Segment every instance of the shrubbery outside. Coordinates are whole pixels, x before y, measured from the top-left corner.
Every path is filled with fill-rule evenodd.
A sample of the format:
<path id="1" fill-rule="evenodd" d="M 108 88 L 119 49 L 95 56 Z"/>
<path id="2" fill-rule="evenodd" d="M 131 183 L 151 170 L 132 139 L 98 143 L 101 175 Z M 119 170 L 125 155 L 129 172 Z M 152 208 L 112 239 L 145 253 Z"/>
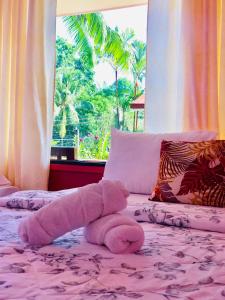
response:
<path id="1" fill-rule="evenodd" d="M 93 13 L 84 15 L 64 17 L 63 21 L 73 41 L 72 43 L 61 37 L 57 37 L 56 46 L 56 73 L 55 96 L 55 114 L 52 145 L 63 146 L 79 146 L 79 159 L 107 159 L 108 155 L 110 139 L 110 129 L 112 126 L 122 130 L 133 131 L 133 119 L 134 113 L 130 107 L 131 102 L 133 101 L 144 92 L 143 85 L 145 73 L 146 61 L 146 44 L 136 38 L 134 30 L 129 28 L 123 32 L 118 28 L 112 28 L 107 25 L 102 13 Z M 115 80 L 113 84 L 107 84 L 107 82 L 100 88 L 95 81 L 95 65 L 101 62 L 107 62 L 111 67 L 114 73 Z M 143 130 L 143 112 L 139 112 L 139 130 Z M 122 78 L 121 74 L 126 74 Z"/>

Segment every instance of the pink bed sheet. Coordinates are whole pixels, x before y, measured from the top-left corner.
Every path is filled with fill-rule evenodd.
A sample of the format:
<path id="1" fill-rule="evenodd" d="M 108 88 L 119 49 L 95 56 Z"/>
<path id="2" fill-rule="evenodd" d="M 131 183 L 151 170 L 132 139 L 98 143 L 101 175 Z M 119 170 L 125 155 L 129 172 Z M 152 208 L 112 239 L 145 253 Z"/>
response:
<path id="1" fill-rule="evenodd" d="M 176 220 L 184 213 L 190 218 L 198 216 L 206 220 L 213 219 L 218 225 L 225 216 L 225 211 L 195 207 L 180 204 L 179 206 L 160 203 L 155 207 L 148 206 L 147 196 L 130 196 L 130 204 L 125 213 L 146 221 L 141 223 L 145 232 L 145 243 L 141 250 L 134 254 L 116 255 L 109 252 L 105 247 L 88 244 L 83 237 L 83 228 L 71 232 L 58 239 L 51 245 L 40 248 L 27 246 L 21 242 L 17 234 L 18 225 L 21 219 L 34 212 L 24 209 L 19 209 L 0 207 L 0 300 L 16 299 L 39 300 L 43 299 L 56 300 L 65 300 L 69 299 L 82 300 L 124 300 L 132 299 L 155 300 L 173 300 L 177 299 L 188 300 L 210 300 L 225 299 L 225 237 L 224 233 L 193 229 L 188 226 L 184 226 L 180 223 L 167 224 L 161 216 L 152 218 L 152 214 L 170 212 Z"/>
<path id="2" fill-rule="evenodd" d="M 163 225 L 168 226 L 172 226 L 209 231 L 225 233 L 225 208 L 205 206 L 192 205 L 188 204 L 182 204 L 159 202 L 149 201 L 148 196 L 140 195 L 133 195 L 135 194 L 129 196 L 129 205 L 122 213 L 129 216 L 133 217 L 136 221 L 143 222 L 154 223 Z"/>

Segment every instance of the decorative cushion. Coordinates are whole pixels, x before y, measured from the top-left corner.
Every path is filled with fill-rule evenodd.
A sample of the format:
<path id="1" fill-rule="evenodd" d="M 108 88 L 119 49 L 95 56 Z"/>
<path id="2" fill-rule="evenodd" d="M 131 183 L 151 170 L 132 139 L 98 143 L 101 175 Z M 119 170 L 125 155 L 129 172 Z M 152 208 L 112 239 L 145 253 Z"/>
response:
<path id="1" fill-rule="evenodd" d="M 158 171 L 160 156 L 160 148 L 162 140 L 174 140 L 201 141 L 215 139 L 216 137 L 216 133 L 207 131 L 197 131 L 178 133 L 159 134 L 135 133 L 122 132 L 116 129 L 112 129 L 111 136 L 111 147 L 108 160 L 105 167 L 104 174 L 104 179 L 115 180 L 120 180 L 128 190 L 130 193 L 149 194 L 152 192 L 157 180 Z"/>
<path id="2" fill-rule="evenodd" d="M 163 141 L 161 147 L 160 165 L 157 184 L 150 198 L 152 201 L 160 201 L 192 204 L 225 207 L 225 140 L 217 140 L 215 141 L 207 141 L 194 143 L 186 142 L 179 142 Z"/>

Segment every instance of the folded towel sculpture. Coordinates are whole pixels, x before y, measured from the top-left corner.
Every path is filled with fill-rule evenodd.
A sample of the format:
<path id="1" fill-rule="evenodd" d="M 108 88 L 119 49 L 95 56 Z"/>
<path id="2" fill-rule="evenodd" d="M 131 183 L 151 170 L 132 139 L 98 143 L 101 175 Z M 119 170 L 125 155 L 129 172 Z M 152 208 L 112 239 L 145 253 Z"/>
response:
<path id="1" fill-rule="evenodd" d="M 119 211 L 125 208 L 127 204 L 127 200 L 126 199 L 129 194 L 127 191 L 119 181 L 102 180 L 100 183 L 92 184 L 79 188 L 74 192 L 64 196 L 43 207 L 39 210 L 21 222 L 19 229 L 19 234 L 22 240 L 32 245 L 42 246 L 51 243 L 53 240 L 62 235 L 77 228 L 86 226 L 91 222 L 99 218 Z"/>
<path id="2" fill-rule="evenodd" d="M 144 240 L 144 232 L 141 226 L 134 220 L 126 216 L 118 214 L 112 214 L 103 217 L 89 224 L 85 229 L 85 235 L 88 242 L 100 245 L 106 245 L 112 253 L 132 253 L 140 249 L 143 244 Z"/>

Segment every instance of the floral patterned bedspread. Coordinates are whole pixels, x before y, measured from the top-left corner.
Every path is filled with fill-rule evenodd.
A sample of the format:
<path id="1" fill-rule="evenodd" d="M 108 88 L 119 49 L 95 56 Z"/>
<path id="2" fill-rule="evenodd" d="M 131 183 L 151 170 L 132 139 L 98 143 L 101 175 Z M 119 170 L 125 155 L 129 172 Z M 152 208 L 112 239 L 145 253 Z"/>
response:
<path id="1" fill-rule="evenodd" d="M 29 190 L 19 191 L 11 193 L 6 196 L 2 197 L 0 197 L 0 207 L 17 208 L 21 208 L 31 210 L 37 210 L 53 201 L 62 196 L 77 191 L 77 188 L 73 188 L 71 189 L 67 189 L 53 192 L 41 190 Z"/>
<path id="2" fill-rule="evenodd" d="M 14 299 L 41 300 L 65 300 L 69 299 L 80 300 L 121 300 L 125 299 L 162 300 L 175 300 L 179 299 L 196 300 L 202 299 L 207 300 L 225 299 L 225 234 L 221 233 L 190 228 L 190 221 L 203 219 L 206 225 L 208 219 L 208 227 L 220 225 L 225 215 L 225 211 L 218 209 L 195 207 L 179 204 L 180 207 L 158 203 L 155 207 L 151 202 L 139 201 L 130 203 L 127 213 L 142 221 L 148 221 L 141 223 L 145 231 L 145 244 L 138 253 L 126 255 L 115 255 L 109 252 L 105 247 L 88 244 L 83 237 L 83 229 L 76 230 L 58 239 L 51 245 L 40 248 L 27 246 L 20 241 L 16 230 L 21 219 L 34 212 L 30 210 L 0 207 L 0 300 Z"/>
<path id="3" fill-rule="evenodd" d="M 146 197 L 142 197 L 140 202 L 139 197 L 137 201 L 137 199 L 131 195 L 131 199 L 130 203 L 129 208 L 124 210 L 124 214 L 133 217 L 136 221 L 141 222 L 146 222 L 159 224 L 167 226 L 173 226 L 187 228 L 191 228 L 195 229 L 212 231 L 225 233 L 225 208 L 215 207 L 184 204 L 168 203 L 162 202 L 148 201 Z M 141 202 L 141 205 L 138 204 Z"/>

